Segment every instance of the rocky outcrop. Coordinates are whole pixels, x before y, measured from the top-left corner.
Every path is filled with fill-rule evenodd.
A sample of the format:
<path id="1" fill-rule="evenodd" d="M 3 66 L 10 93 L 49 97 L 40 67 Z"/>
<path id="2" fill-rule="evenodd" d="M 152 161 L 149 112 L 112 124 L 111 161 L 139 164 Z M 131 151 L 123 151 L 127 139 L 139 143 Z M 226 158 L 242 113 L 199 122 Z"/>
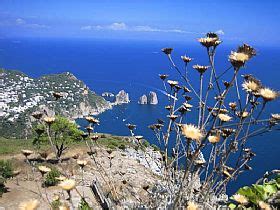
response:
<path id="1" fill-rule="evenodd" d="M 146 95 L 145 94 L 143 95 L 139 98 L 138 104 L 147 104 L 148 103 L 148 99 Z"/>
<path id="2" fill-rule="evenodd" d="M 147 104 L 156 105 L 158 104 L 158 100 L 157 95 L 155 92 L 151 91 L 150 92 L 148 96 L 148 98 L 146 94 L 142 95 L 139 99 L 138 104 Z"/>
<path id="3" fill-rule="evenodd" d="M 127 93 L 123 90 L 122 90 L 116 95 L 115 100 L 115 105 L 121 104 L 128 103 L 130 102 L 129 98 L 129 94 Z"/>
<path id="4" fill-rule="evenodd" d="M 104 92 L 104 94 L 103 92 L 101 96 L 104 97 L 114 97 L 114 94 L 110 92 Z"/>
<path id="5" fill-rule="evenodd" d="M 148 98 L 148 103 L 152 105 L 157 105 L 158 104 L 158 100 L 157 95 L 155 92 L 151 91 L 150 92 Z"/>

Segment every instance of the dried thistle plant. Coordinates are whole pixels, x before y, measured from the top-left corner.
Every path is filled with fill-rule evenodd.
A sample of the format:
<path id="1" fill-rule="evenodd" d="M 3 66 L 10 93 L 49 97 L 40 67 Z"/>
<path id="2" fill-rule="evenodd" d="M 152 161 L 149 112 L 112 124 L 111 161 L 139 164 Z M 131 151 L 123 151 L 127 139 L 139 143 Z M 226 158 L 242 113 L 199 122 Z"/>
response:
<path id="1" fill-rule="evenodd" d="M 170 62 L 171 66 L 178 74 L 178 78 L 173 80 L 166 80 L 168 74 L 160 74 L 159 76 L 163 83 L 169 104 L 165 107 L 167 111 L 166 120 L 149 126 L 159 142 L 163 146 L 162 157 L 162 179 L 151 194 L 150 207 L 170 207 L 189 206 L 188 204 L 196 203 L 205 208 L 214 208 L 218 203 L 227 201 L 226 188 L 229 182 L 236 179 L 239 175 L 247 170 L 251 170 L 249 163 L 255 155 L 252 148 L 247 148 L 246 143 L 249 138 L 271 131 L 279 122 L 279 114 L 272 114 L 268 119 L 260 119 L 267 103 L 275 100 L 279 95 L 278 91 L 263 86 L 260 80 L 251 75 L 243 75 L 244 81 L 240 86 L 238 79 L 244 67 L 256 54 L 256 50 L 245 43 L 228 56 L 230 67 L 222 71 L 216 71 L 215 60 L 216 51 L 222 42 L 216 33 L 209 33 L 204 37 L 197 40 L 205 48 L 209 61 L 209 65 L 192 65 L 199 75 L 199 88 L 197 92 L 188 74 L 189 64 L 193 59 L 186 55 L 181 56 L 184 68 L 180 69 L 175 63 L 172 56 L 173 48 L 167 48 L 161 49 Z M 190 114 L 198 105 L 198 112 L 197 119 L 193 119 Z M 231 75 L 230 81 L 222 81 L 225 74 Z M 128 126 L 133 137 L 133 128 Z M 210 155 L 206 152 L 210 150 Z M 243 90 L 244 94 L 239 93 Z M 183 167 L 179 166 L 183 163 Z"/>

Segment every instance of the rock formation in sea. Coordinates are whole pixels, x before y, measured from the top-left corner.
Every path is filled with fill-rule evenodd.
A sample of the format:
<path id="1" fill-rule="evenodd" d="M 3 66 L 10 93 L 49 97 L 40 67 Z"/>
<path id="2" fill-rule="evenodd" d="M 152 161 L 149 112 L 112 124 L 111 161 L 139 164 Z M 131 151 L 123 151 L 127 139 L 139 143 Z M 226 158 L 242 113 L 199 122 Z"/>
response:
<path id="1" fill-rule="evenodd" d="M 105 92 L 100 95 L 103 97 L 114 97 L 114 94 L 110 92 Z"/>
<path id="2" fill-rule="evenodd" d="M 155 92 L 151 91 L 150 92 L 148 98 L 148 103 L 152 105 L 157 105 L 158 104 L 158 100 L 157 95 Z"/>
<path id="3" fill-rule="evenodd" d="M 123 90 L 121 90 L 115 97 L 115 104 L 118 104 L 116 105 L 121 104 L 128 103 L 130 102 L 129 98 L 129 94 L 127 93 Z"/>
<path id="4" fill-rule="evenodd" d="M 145 94 L 143 95 L 139 98 L 138 104 L 147 104 L 148 102 L 147 96 Z"/>

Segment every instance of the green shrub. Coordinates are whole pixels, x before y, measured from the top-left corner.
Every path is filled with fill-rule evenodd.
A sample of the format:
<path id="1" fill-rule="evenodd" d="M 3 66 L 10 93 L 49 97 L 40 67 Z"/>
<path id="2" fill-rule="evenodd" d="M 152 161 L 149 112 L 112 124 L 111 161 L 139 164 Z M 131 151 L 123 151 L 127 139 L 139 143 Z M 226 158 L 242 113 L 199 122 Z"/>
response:
<path id="1" fill-rule="evenodd" d="M 119 149 L 124 150 L 126 149 L 126 145 L 125 144 L 121 144 L 117 147 L 119 147 Z"/>
<path id="2" fill-rule="evenodd" d="M 245 206 L 236 202 L 233 195 L 231 198 L 234 202 L 230 203 L 229 206 L 232 209 L 240 208 L 241 209 L 258 209 L 259 207 L 259 202 L 261 202 L 268 203 L 268 199 L 269 200 L 278 192 L 280 192 L 280 175 L 279 175 L 274 179 L 273 179 L 268 182 L 261 184 L 254 184 L 250 186 L 245 186 L 239 189 L 236 194 L 243 196 L 248 200 L 248 202 Z"/>
<path id="3" fill-rule="evenodd" d="M 6 192 L 6 188 L 5 185 L 6 179 L 1 176 L 0 177 L 0 197 L 2 197 L 2 194 Z"/>
<path id="4" fill-rule="evenodd" d="M 13 170 L 12 165 L 10 161 L 0 160 L 0 176 L 4 178 L 5 179 L 9 178 L 13 176 Z"/>
<path id="5" fill-rule="evenodd" d="M 144 140 L 143 139 L 143 143 L 142 143 L 144 147 L 149 147 L 150 145 L 148 141 Z"/>
<path id="6" fill-rule="evenodd" d="M 13 175 L 13 169 L 12 165 L 10 161 L 0 160 L 0 198 L 5 191 L 6 193 L 6 189 L 5 185 L 6 179 L 11 178 Z"/>
<path id="7" fill-rule="evenodd" d="M 44 186 L 49 187 L 49 186 L 53 186 L 57 185 L 59 181 L 55 178 L 58 177 L 62 174 L 55 168 L 51 168 L 53 169 L 48 173 L 46 174 L 44 182 Z"/>
<path id="8" fill-rule="evenodd" d="M 59 206 L 60 207 L 62 203 L 61 204 L 60 200 L 55 200 L 51 202 L 51 209 L 54 210 L 59 210 Z"/>
<path id="9" fill-rule="evenodd" d="M 160 148 L 154 144 L 152 144 L 151 147 L 156 151 L 160 151 Z"/>
<path id="10" fill-rule="evenodd" d="M 93 208 L 91 208 L 84 198 L 82 198 L 79 205 L 79 210 L 93 210 Z"/>

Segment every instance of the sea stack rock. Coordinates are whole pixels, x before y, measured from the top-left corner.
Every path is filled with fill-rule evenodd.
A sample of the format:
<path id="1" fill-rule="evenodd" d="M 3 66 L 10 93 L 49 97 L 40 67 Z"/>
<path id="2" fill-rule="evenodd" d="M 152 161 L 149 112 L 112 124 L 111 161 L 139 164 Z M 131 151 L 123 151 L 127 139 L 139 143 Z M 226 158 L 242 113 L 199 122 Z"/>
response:
<path id="1" fill-rule="evenodd" d="M 115 103 L 118 104 L 128 103 L 130 102 L 128 93 L 127 93 L 123 90 L 122 90 L 116 95 L 115 100 L 116 98 Z"/>
<path id="2" fill-rule="evenodd" d="M 145 94 L 143 95 L 139 98 L 138 104 L 147 104 L 148 102 L 147 96 Z"/>
<path id="3" fill-rule="evenodd" d="M 148 103 L 152 105 L 157 105 L 158 104 L 158 100 L 157 95 L 155 92 L 151 91 L 150 92 L 148 98 Z"/>
<path id="4" fill-rule="evenodd" d="M 110 92 L 104 92 L 104 94 L 103 92 L 101 96 L 104 97 L 114 97 L 114 94 Z"/>

